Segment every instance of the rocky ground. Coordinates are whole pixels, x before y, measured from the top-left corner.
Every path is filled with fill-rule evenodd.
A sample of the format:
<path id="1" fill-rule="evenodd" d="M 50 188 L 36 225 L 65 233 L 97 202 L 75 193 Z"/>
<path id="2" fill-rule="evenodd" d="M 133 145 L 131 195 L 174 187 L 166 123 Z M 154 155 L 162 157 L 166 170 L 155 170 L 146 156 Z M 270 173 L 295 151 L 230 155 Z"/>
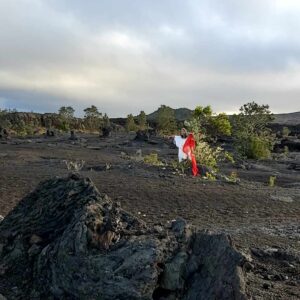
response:
<path id="1" fill-rule="evenodd" d="M 36 187 L 40 181 L 57 176 L 67 176 L 74 161 L 85 163 L 79 172 L 82 176 L 90 178 L 101 193 L 106 194 L 114 201 L 118 201 L 124 209 L 143 221 L 149 226 L 171 224 L 172 220 L 181 217 L 201 229 L 207 229 L 223 233 L 229 233 L 237 249 L 248 255 L 249 261 L 245 278 L 247 295 L 257 299 L 300 299 L 300 174 L 297 166 L 300 159 L 299 153 L 290 153 L 288 159 L 282 157 L 277 160 L 258 162 L 251 161 L 241 164 L 223 164 L 220 169 L 222 173 L 228 174 L 235 170 L 241 180 L 239 184 L 230 184 L 223 180 L 209 181 L 187 175 L 179 175 L 168 167 L 149 166 L 140 161 L 140 157 L 155 151 L 161 160 L 168 162 L 176 159 L 176 149 L 172 149 L 167 141 L 154 137 L 150 143 L 135 142 L 132 135 L 119 134 L 106 139 L 101 139 L 95 135 L 81 135 L 78 140 L 70 140 L 65 136 L 47 138 L 17 139 L 1 142 L 0 147 L 0 214 L 6 216 L 19 201 Z M 268 187 L 269 176 L 276 176 L 275 187 Z"/>

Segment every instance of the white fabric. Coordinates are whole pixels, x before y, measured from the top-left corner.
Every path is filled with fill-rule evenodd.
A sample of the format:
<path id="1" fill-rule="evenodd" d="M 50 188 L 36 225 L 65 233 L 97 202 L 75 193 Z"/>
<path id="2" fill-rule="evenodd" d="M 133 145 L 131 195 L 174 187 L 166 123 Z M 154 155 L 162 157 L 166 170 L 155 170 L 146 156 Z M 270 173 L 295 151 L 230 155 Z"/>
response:
<path id="1" fill-rule="evenodd" d="M 187 159 L 187 155 L 183 152 L 183 147 L 186 140 L 186 138 L 182 138 L 181 136 L 175 136 L 174 139 L 174 144 L 177 146 L 178 150 L 178 159 L 180 163 L 183 160 Z"/>

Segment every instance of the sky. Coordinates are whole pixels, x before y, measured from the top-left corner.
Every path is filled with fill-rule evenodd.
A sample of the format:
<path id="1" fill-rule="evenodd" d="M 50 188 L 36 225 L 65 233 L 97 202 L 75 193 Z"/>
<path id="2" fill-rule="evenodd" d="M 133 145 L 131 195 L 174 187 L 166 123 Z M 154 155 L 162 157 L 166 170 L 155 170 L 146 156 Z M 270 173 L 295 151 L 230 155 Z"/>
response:
<path id="1" fill-rule="evenodd" d="M 82 115 L 83 109 L 92 105 L 112 117 L 125 116 L 130 113 L 136 114 L 143 110 L 149 114 L 163 104 L 176 108 L 185 107 L 192 109 L 199 105 L 211 105 L 214 111 L 231 113 L 237 112 L 240 106 L 251 101 L 270 105 L 271 110 L 276 113 L 300 111 L 300 1 L 294 0 L 110 0 L 0 0 L 0 108 L 15 108 L 21 111 L 54 112 L 62 106 L 73 106 L 78 116 Z"/>

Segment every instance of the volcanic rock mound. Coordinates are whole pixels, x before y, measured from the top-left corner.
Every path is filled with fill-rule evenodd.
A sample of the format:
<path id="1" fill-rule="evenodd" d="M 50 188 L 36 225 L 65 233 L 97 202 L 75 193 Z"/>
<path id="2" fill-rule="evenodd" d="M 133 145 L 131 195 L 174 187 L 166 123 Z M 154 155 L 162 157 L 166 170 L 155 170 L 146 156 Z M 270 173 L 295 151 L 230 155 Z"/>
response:
<path id="1" fill-rule="evenodd" d="M 151 228 L 141 221 L 120 208 L 119 204 L 111 201 L 108 197 L 100 194 L 90 180 L 76 175 L 65 178 L 52 179 L 41 183 L 34 192 L 25 197 L 19 204 L 0 224 L 0 294 L 10 299 L 183 299 L 246 299 L 242 268 L 244 257 L 234 249 L 227 235 L 201 232 L 189 227 L 184 220 L 180 219 L 173 222 L 169 228 L 158 226 Z"/>

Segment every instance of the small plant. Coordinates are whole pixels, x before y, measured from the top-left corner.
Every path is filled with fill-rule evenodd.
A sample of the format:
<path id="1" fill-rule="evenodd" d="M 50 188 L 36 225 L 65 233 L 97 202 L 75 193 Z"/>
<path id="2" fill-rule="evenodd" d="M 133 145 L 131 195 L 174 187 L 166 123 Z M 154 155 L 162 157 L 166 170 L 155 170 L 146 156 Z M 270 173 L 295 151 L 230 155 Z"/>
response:
<path id="1" fill-rule="evenodd" d="M 235 161 L 232 154 L 226 151 L 224 151 L 224 160 L 232 163 L 235 163 Z"/>
<path id="2" fill-rule="evenodd" d="M 282 129 L 282 133 L 281 131 L 282 137 L 288 137 L 289 136 L 291 132 L 288 127 L 284 126 Z"/>
<path id="3" fill-rule="evenodd" d="M 142 155 L 142 150 L 140 149 L 138 149 L 135 154 L 136 155 L 131 156 L 130 159 L 135 161 L 138 162 L 144 161 L 144 159 Z"/>
<path id="4" fill-rule="evenodd" d="M 211 181 L 215 181 L 216 179 L 215 175 L 211 174 L 213 173 L 207 172 L 206 173 L 204 178 Z"/>
<path id="5" fill-rule="evenodd" d="M 181 175 L 185 174 L 186 170 L 190 167 L 190 162 L 186 160 L 182 161 L 183 162 L 178 162 L 178 160 L 175 160 L 171 162 L 171 166 L 174 170 L 174 171 L 180 175 Z"/>
<path id="6" fill-rule="evenodd" d="M 239 180 L 238 175 L 236 171 L 232 171 L 228 177 L 227 177 L 229 182 L 234 183 L 236 183 L 240 181 L 240 178 Z"/>
<path id="7" fill-rule="evenodd" d="M 269 187 L 274 187 L 275 186 L 276 176 L 270 176 L 269 179 Z"/>
<path id="8" fill-rule="evenodd" d="M 85 161 L 83 160 L 77 160 L 73 161 L 69 160 L 65 160 L 63 161 L 67 167 L 68 170 L 73 170 L 71 171 L 79 172 L 83 167 L 85 163 Z"/>
<path id="9" fill-rule="evenodd" d="M 236 180 L 238 178 L 237 173 L 236 171 L 232 171 L 230 175 L 229 176 L 230 179 Z"/>
<path id="10" fill-rule="evenodd" d="M 150 154 L 145 156 L 144 158 L 144 162 L 149 165 L 156 166 L 160 166 L 164 165 L 163 162 L 158 159 L 158 154 L 156 153 L 150 153 Z"/>

